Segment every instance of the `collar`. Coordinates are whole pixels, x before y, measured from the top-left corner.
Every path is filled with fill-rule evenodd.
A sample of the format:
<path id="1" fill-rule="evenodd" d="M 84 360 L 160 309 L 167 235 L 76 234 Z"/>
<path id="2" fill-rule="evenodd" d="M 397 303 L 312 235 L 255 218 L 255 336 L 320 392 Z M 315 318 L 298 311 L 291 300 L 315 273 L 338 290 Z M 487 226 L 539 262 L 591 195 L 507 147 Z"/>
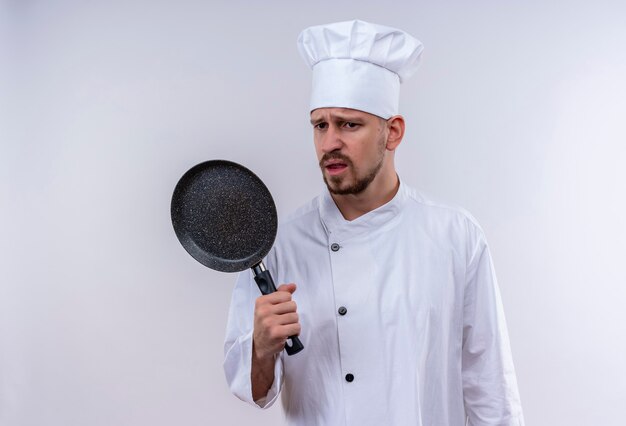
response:
<path id="1" fill-rule="evenodd" d="M 318 207 L 322 223 L 328 235 L 332 235 L 334 240 L 339 241 L 344 241 L 365 232 L 381 227 L 396 217 L 401 210 L 403 205 L 408 197 L 408 189 L 401 179 L 400 184 L 397 192 L 393 198 L 385 204 L 351 221 L 346 220 L 343 216 L 332 198 L 327 188 L 320 198 Z"/>

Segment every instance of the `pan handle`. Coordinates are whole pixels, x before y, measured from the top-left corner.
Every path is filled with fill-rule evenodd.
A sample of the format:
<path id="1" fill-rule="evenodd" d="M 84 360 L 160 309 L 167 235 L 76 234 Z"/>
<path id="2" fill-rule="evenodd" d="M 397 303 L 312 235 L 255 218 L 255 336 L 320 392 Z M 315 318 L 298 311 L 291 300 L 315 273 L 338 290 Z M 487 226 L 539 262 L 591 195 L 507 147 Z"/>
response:
<path id="1" fill-rule="evenodd" d="M 253 267 L 252 268 L 254 275 L 254 279 L 263 295 L 267 295 L 276 291 L 275 284 L 269 271 L 265 269 L 265 265 L 261 262 Z M 304 347 L 303 345 L 297 336 L 290 336 L 285 345 L 285 349 L 288 355 L 293 355 L 301 351 Z"/>

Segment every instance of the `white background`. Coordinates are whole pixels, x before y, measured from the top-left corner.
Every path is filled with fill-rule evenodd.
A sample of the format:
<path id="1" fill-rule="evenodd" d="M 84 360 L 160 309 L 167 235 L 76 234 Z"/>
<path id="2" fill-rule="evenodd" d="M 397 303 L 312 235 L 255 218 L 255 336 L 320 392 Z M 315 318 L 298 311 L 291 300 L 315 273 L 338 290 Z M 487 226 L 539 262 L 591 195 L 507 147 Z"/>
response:
<path id="1" fill-rule="evenodd" d="M 222 372 L 222 342 L 233 276 L 214 272 L 195 262 L 178 244 L 169 219 L 170 196 L 179 177 L 191 166 L 207 159 L 228 158 L 252 168 L 273 192 L 281 217 L 323 189 L 315 161 L 307 108 L 311 74 L 297 54 L 295 39 L 305 26 L 355 18 L 402 28 L 424 41 L 423 67 L 402 87 L 401 108 L 409 129 L 397 156 L 401 179 L 441 200 L 468 208 L 483 226 L 491 245 L 499 278 L 527 424 L 538 426 L 623 426 L 626 397 L 625 265 L 626 245 L 626 7 L 623 2 L 477 1 L 473 2 L 205 1 L 54 1 L 0 0 L 0 422 L 1 426 L 208 425 L 274 424 L 282 417 L 278 405 L 265 412 L 249 407 L 229 394 Z"/>

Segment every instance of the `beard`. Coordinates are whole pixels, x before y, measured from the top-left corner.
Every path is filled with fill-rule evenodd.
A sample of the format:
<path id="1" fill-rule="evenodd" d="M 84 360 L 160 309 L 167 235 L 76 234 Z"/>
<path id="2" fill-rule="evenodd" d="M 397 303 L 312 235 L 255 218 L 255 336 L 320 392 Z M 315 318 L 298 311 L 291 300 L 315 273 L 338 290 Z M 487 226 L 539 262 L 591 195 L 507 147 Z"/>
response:
<path id="1" fill-rule="evenodd" d="M 351 159 L 340 152 L 331 152 L 324 155 L 319 163 L 322 173 L 324 182 L 331 193 L 338 195 L 358 194 L 365 191 L 381 170 L 384 160 L 385 142 L 383 137 L 377 142 L 378 148 L 378 157 L 376 163 L 370 168 L 363 173 L 359 173 L 360 171 L 356 170 Z M 340 160 L 347 165 L 347 176 L 326 176 L 324 173 L 324 168 L 323 164 L 327 161 L 333 159 Z"/>

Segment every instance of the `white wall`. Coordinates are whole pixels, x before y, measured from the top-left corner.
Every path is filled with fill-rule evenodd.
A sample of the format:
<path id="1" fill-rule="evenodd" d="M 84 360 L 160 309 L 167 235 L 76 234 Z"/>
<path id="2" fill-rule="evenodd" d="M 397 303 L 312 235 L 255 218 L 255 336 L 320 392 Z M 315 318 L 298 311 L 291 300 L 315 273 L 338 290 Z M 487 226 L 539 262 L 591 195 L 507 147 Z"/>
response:
<path id="1" fill-rule="evenodd" d="M 226 158 L 246 164 L 262 177 L 273 192 L 282 216 L 322 189 L 314 158 L 307 109 L 310 75 L 296 52 L 295 39 L 303 27 L 356 17 L 405 29 L 422 40 L 426 47 L 422 68 L 403 88 L 401 105 L 409 130 L 398 156 L 402 179 L 436 197 L 466 207 L 479 219 L 490 241 L 502 290 L 527 424 L 539 426 L 623 425 L 623 405 L 626 400 L 625 284 L 626 196 L 626 6 L 621 2 L 445 2 L 384 2 L 109 1 L 105 2 L 0 0 L 0 422 L 1 426 L 206 425 L 274 424 L 282 417 L 278 407 L 262 413 L 230 396 L 222 374 L 222 341 L 233 276 L 210 271 L 194 261 L 176 241 L 169 218 L 170 193 L 184 170 L 205 159 Z"/>

